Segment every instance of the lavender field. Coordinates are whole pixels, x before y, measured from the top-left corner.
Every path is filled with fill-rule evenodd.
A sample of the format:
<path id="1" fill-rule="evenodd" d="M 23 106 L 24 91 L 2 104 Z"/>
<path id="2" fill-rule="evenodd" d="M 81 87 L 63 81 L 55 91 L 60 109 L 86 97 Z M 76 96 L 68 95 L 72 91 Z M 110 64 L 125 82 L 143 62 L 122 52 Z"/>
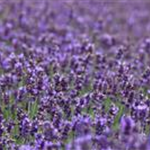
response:
<path id="1" fill-rule="evenodd" d="M 104 1 L 92 0 L 25 0 L 1 0 L 0 3 L 0 150 L 150 150 L 150 1 L 130 1 L 108 0 Z"/>

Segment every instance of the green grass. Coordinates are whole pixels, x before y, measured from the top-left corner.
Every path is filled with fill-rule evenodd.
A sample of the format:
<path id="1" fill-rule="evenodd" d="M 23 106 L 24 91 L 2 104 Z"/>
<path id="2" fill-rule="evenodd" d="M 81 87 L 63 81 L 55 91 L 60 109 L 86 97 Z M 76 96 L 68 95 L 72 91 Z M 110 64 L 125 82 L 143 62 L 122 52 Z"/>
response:
<path id="1" fill-rule="evenodd" d="M 111 99 L 109 97 L 105 99 L 103 103 L 105 108 L 105 111 L 108 112 L 112 103 Z"/>
<path id="2" fill-rule="evenodd" d="M 115 130 L 119 129 L 119 125 L 121 117 L 122 117 L 125 111 L 125 106 L 123 106 L 119 101 L 117 102 L 116 103 L 116 104 L 119 109 L 119 110 L 115 118 L 113 125 L 113 129 Z"/>
<path id="3" fill-rule="evenodd" d="M 33 102 L 28 102 L 28 114 L 31 119 L 33 119 L 36 115 L 38 111 L 38 100 L 37 99 Z"/>
<path id="4" fill-rule="evenodd" d="M 125 106 L 121 104 L 119 100 L 118 100 L 114 102 L 113 100 L 113 102 L 119 109 L 117 115 L 115 117 L 114 124 L 113 122 L 112 128 L 115 130 L 119 129 L 119 126 L 120 120 L 122 116 L 125 112 Z M 112 101 L 109 97 L 105 99 L 103 103 L 105 108 L 105 111 L 107 114 L 110 109 L 112 102 Z"/>

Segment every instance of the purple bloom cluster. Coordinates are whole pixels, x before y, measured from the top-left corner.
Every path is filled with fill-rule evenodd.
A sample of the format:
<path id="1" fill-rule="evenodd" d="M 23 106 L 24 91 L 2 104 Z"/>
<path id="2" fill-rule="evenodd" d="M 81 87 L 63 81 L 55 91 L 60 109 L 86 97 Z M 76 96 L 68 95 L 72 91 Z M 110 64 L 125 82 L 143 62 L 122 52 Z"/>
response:
<path id="1" fill-rule="evenodd" d="M 129 3 L 127 1 L 121 2 L 112 2 L 108 0 L 101 2 L 97 0 L 76 1 L 74 0 L 53 2 L 55 0 L 34 0 L 30 1 L 8 0 L 9 1 L 2 0 L 0 3 L 0 150 L 86 150 L 150 150 L 150 58 L 150 22 L 149 13 L 150 15 L 149 3 L 145 2 Z"/>

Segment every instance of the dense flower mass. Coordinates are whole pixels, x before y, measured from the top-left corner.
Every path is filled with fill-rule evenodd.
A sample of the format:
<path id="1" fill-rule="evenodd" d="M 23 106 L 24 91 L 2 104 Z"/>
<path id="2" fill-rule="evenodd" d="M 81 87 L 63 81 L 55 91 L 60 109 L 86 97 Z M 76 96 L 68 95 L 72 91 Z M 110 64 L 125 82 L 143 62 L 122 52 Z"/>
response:
<path id="1" fill-rule="evenodd" d="M 89 0 L 82 1 L 72 0 L 61 1 L 49 0 L 2 0 L 0 3 L 0 150 L 150 150 L 150 46 L 150 3 L 145 1 L 129 2 L 125 0 L 123 2 L 117 1 L 112 2 L 108 0 L 107 1 Z"/>

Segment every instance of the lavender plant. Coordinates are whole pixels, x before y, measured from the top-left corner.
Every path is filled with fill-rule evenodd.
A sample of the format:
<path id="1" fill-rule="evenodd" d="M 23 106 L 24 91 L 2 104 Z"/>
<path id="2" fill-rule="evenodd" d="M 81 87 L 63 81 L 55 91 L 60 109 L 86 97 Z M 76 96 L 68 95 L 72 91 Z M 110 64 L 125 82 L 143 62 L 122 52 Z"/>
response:
<path id="1" fill-rule="evenodd" d="M 72 0 L 66 1 L 62 1 L 58 0 L 58 2 L 45 0 L 41 1 L 36 0 L 28 1 L 10 0 L 6 1 L 2 0 L 0 3 L 0 150 L 150 150 L 150 66 L 150 39 L 149 35 L 150 29 L 150 15 L 149 2 L 144 1 L 132 3 L 125 1 L 122 2 L 118 1 L 112 2 L 108 0 L 101 2 L 96 0 L 76 1 Z"/>

